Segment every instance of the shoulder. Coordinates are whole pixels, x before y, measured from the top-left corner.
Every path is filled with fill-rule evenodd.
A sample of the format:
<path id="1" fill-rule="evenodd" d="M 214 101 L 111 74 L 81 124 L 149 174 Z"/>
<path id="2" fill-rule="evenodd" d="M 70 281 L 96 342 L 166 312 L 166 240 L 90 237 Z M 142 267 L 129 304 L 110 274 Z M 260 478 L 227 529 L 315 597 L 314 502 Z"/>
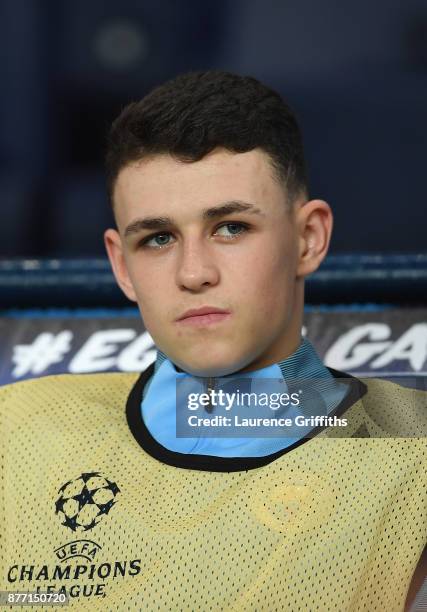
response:
<path id="1" fill-rule="evenodd" d="M 61 404 L 71 403 L 88 405 L 94 402 L 110 404 L 125 401 L 140 373 L 97 373 L 95 374 L 64 374 L 47 376 L 14 383 L 0 387 L 0 412 L 10 413 L 18 410 L 21 414 L 28 410 L 34 412 L 40 407 L 46 407 Z"/>
<path id="2" fill-rule="evenodd" d="M 427 392 L 423 387 L 425 383 L 424 379 L 418 379 L 419 388 L 408 387 L 391 381 L 374 378 L 365 378 L 361 380 L 367 386 L 367 392 L 361 399 L 364 410 L 369 418 L 387 435 L 407 437 L 421 437 L 427 435 Z"/>

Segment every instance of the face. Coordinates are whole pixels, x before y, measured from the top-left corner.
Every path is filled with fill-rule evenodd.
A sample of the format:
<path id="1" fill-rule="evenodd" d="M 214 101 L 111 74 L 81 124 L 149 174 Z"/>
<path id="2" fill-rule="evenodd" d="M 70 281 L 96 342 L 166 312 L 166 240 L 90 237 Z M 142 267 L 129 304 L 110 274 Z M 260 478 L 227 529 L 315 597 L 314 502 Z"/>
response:
<path id="1" fill-rule="evenodd" d="M 303 303 L 303 277 L 317 267 L 323 258 L 318 239 L 317 254 L 308 255 L 313 240 L 313 223 L 307 223 L 313 203 L 300 202 L 291 207 L 287 205 L 285 189 L 274 176 L 267 155 L 259 150 L 236 154 L 220 149 L 197 162 L 185 163 L 163 154 L 122 168 L 115 185 L 114 198 L 118 231 L 110 229 L 105 234 L 106 246 L 118 283 L 129 298 L 137 302 L 146 327 L 158 348 L 183 370 L 199 376 L 220 376 L 243 370 L 257 369 L 274 363 L 292 353 L 300 343 Z M 323 227 L 324 238 L 330 241 L 324 217 L 315 227 Z M 326 203 L 315 201 L 321 209 L 330 211 Z M 208 314 L 188 312 L 201 309 Z"/>

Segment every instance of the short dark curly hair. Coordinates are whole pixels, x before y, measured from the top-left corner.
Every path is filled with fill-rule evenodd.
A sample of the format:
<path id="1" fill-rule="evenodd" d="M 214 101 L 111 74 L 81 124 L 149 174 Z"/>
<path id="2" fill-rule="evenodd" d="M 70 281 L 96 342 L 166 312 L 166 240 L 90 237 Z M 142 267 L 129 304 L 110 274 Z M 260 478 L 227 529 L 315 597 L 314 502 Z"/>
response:
<path id="1" fill-rule="evenodd" d="M 301 133 L 295 115 L 278 93 L 267 87 L 254 78 L 241 76 L 217 70 L 186 73 L 166 82 L 154 89 L 139 101 L 129 104 L 112 124 L 107 145 L 106 163 L 108 192 L 112 203 L 115 182 L 121 169 L 133 162 L 160 154 L 170 154 L 181 161 L 190 162 L 198 161 L 215 149 L 220 147 L 236 153 L 246 152 L 259 148 L 268 154 L 276 177 L 285 184 L 289 203 L 302 193 L 307 194 L 308 188 Z"/>

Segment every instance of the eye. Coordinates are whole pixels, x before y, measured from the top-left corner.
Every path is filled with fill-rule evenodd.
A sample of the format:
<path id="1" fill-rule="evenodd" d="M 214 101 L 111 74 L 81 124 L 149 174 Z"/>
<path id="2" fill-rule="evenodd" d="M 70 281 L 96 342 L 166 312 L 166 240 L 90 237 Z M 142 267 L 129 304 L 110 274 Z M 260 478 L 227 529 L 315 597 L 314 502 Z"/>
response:
<path id="1" fill-rule="evenodd" d="M 159 233 L 154 235 L 149 236 L 143 239 L 139 245 L 150 248 L 156 248 L 158 249 L 170 245 L 170 239 L 172 235 L 168 232 Z"/>
<path id="2" fill-rule="evenodd" d="M 220 233 L 221 236 L 227 238 L 232 238 L 236 237 L 241 234 L 247 232 L 248 228 L 245 224 L 236 222 L 231 222 L 222 225 L 217 228 L 216 233 L 217 235 L 219 232 L 219 230 L 227 229 L 228 231 L 225 233 Z"/>
<path id="3" fill-rule="evenodd" d="M 150 249 L 161 249 L 173 243 L 173 235 L 169 232 L 159 232 L 159 233 L 148 236 L 141 240 L 138 246 Z M 238 222 L 229 222 L 221 225 L 216 229 L 215 234 L 227 239 L 232 239 L 236 238 L 241 234 L 247 232 L 249 228 L 246 224 Z M 221 230 L 227 230 L 225 231 L 220 231 Z"/>

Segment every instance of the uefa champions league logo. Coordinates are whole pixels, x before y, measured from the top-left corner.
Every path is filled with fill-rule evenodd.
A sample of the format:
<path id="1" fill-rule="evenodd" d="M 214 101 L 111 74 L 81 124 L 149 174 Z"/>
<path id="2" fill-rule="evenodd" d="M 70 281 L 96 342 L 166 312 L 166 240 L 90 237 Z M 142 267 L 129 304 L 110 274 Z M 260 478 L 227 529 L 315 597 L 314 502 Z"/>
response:
<path id="1" fill-rule="evenodd" d="M 78 478 L 69 481 L 62 485 L 58 491 L 60 495 L 55 503 L 55 513 L 61 518 L 61 524 L 74 532 L 78 531 L 83 532 L 93 529 L 110 511 L 117 502 L 116 497 L 120 490 L 116 483 L 103 476 L 98 472 L 82 473 Z"/>

